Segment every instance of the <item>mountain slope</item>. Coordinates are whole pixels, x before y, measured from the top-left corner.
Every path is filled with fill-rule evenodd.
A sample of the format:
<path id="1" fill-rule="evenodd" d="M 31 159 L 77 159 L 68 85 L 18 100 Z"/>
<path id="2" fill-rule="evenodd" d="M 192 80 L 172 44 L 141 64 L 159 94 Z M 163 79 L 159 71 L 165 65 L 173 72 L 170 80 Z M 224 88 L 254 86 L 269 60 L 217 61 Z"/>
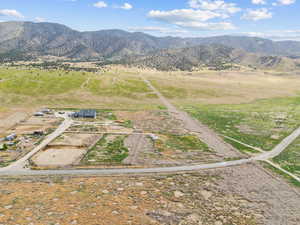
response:
<path id="1" fill-rule="evenodd" d="M 14 51 L 24 52 L 28 54 L 40 56 L 45 55 L 61 56 L 71 58 L 78 58 L 82 59 L 93 58 L 121 57 L 127 55 L 138 54 L 144 54 L 151 51 L 163 48 L 169 48 L 177 46 L 184 46 L 184 40 L 177 38 L 159 38 L 141 33 L 131 33 L 119 30 L 107 30 L 91 32 L 79 32 L 71 29 L 63 25 L 51 23 L 12 22 L 0 23 L 0 53 L 6 53 Z"/>
<path id="2" fill-rule="evenodd" d="M 135 56 L 129 57 L 118 62 L 111 62 L 114 63 L 140 67 L 145 68 L 153 68 L 159 70 L 169 71 L 176 70 L 192 70 L 202 68 L 207 68 L 215 70 L 221 70 L 234 68 L 238 65 L 241 65 L 254 68 L 266 69 L 289 70 L 299 69 L 299 65 L 296 60 L 290 59 L 286 57 L 276 56 L 265 56 L 244 51 L 240 49 L 236 49 L 222 45 L 210 44 L 184 48 L 169 49 L 165 49 L 153 52 L 145 56 Z"/>
<path id="3" fill-rule="evenodd" d="M 200 45 L 209 45 L 214 44 L 228 46 L 226 47 L 241 49 L 251 53 L 257 53 L 267 55 L 292 56 L 295 57 L 300 56 L 300 42 L 291 41 L 277 42 L 261 38 L 247 37 L 225 36 L 201 38 L 156 37 L 142 33 L 132 33 L 120 30 L 106 30 L 90 32 L 79 32 L 71 29 L 63 25 L 51 23 L 13 22 L 2 22 L 0 25 L 0 55 L 26 55 L 41 56 L 48 55 L 79 59 L 98 59 L 109 58 L 117 60 L 130 55 L 146 55 L 151 52 L 163 49 L 180 48 L 190 47 Z"/>
<path id="4" fill-rule="evenodd" d="M 120 62 L 119 63 L 141 67 L 145 67 L 154 68 L 160 70 L 191 70 L 195 67 L 202 67 L 202 66 L 215 68 L 224 66 L 226 64 L 232 62 L 231 55 L 233 49 L 225 46 L 217 45 L 211 45 L 207 46 L 202 46 L 183 48 L 169 49 L 165 49 L 153 52 L 145 56 L 136 57 L 136 56 L 125 59 Z"/>

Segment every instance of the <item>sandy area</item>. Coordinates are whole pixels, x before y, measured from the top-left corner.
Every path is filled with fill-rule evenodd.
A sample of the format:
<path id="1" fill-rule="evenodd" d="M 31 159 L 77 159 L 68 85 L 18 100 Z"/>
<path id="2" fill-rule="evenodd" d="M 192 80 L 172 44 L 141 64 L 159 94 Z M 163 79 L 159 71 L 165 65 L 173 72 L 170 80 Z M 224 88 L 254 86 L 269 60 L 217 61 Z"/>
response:
<path id="1" fill-rule="evenodd" d="M 39 153 L 35 156 L 33 157 L 32 161 L 39 167 L 55 166 L 62 167 L 70 165 L 79 161 L 83 156 L 86 152 L 86 149 L 80 148 L 65 147 L 63 148 L 49 148 Z"/>

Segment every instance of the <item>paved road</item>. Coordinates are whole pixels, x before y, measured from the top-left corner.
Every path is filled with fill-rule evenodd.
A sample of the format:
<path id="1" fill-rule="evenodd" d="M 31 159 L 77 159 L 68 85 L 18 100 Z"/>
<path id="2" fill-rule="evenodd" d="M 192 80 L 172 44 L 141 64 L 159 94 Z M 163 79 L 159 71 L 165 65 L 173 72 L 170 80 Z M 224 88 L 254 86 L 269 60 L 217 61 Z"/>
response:
<path id="1" fill-rule="evenodd" d="M 120 169 L 102 169 L 80 170 L 44 170 L 38 171 L 26 169 L 20 169 L 16 170 L 11 168 L 7 170 L 4 169 L 0 170 L 0 176 L 13 176 L 28 175 L 33 176 L 38 175 L 109 175 L 132 174 L 159 173 L 178 172 L 183 172 L 196 171 L 206 169 L 223 168 L 232 166 L 236 166 L 257 161 L 262 161 L 270 159 L 279 155 L 283 151 L 285 150 L 287 146 L 293 142 L 300 134 L 300 127 L 291 134 L 291 135 L 286 138 L 270 152 L 263 153 L 257 156 L 248 159 L 244 159 L 232 161 L 215 163 L 198 165 L 184 166 L 169 167 L 157 168 L 137 168 L 130 169 L 126 168 Z"/>
<path id="2" fill-rule="evenodd" d="M 196 171 L 206 169 L 222 168 L 227 167 L 240 165 L 257 161 L 266 161 L 273 158 L 277 156 L 287 148 L 293 141 L 300 136 L 300 127 L 287 137 L 271 151 L 260 154 L 251 158 L 232 161 L 198 165 L 182 166 L 171 167 L 155 168 L 134 168 L 130 169 L 126 168 L 110 169 L 102 169 L 80 170 L 45 170 L 37 171 L 24 168 L 28 159 L 29 159 L 35 154 L 47 145 L 53 140 L 60 135 L 72 124 L 72 120 L 66 116 L 64 116 L 65 120 L 59 127 L 55 132 L 50 135 L 38 146 L 31 152 L 23 158 L 18 161 L 10 166 L 5 168 L 0 169 L 0 176 L 16 176 L 27 175 L 31 176 L 50 175 L 110 175 L 133 174 L 158 173 L 179 172 L 183 172 Z M 170 105 L 171 110 L 174 106 L 170 104 Z M 169 104 L 167 101 L 166 104 Z"/>

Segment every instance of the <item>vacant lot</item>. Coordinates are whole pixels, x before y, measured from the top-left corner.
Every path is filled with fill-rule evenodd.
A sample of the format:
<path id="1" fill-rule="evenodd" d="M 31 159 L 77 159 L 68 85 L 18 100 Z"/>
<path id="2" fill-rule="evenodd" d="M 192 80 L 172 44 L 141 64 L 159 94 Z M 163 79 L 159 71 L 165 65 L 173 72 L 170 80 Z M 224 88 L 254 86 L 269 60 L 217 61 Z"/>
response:
<path id="1" fill-rule="evenodd" d="M 31 161 L 33 165 L 33 167 L 41 168 L 54 167 L 62 167 L 71 166 L 79 161 L 87 151 L 85 148 L 64 146 L 60 146 L 54 147 L 55 146 L 47 148 L 46 149 L 40 152 L 35 156 L 31 159 Z"/>
<path id="2" fill-rule="evenodd" d="M 193 116 L 214 129 L 221 134 L 231 137 L 256 147 L 266 150 L 270 150 L 284 138 L 300 125 L 299 115 L 300 116 L 300 97 L 288 97 L 286 98 L 277 98 L 265 100 L 258 100 L 251 103 L 230 105 L 194 105 L 186 106 L 185 109 Z M 236 147 L 246 151 L 251 150 L 237 145 Z"/>
<path id="3" fill-rule="evenodd" d="M 31 161 L 33 168 L 57 167 L 61 167 L 72 166 L 78 164 L 87 152 L 90 147 L 98 140 L 101 138 L 101 135 L 89 134 L 63 134 L 51 143 L 44 149 L 32 157 Z"/>

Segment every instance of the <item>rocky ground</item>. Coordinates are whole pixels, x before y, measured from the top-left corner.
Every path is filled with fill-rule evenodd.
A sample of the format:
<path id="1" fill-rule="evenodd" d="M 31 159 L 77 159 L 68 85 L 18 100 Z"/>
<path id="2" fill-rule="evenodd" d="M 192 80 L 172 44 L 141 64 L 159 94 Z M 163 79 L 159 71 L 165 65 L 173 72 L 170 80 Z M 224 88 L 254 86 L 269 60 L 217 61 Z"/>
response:
<path id="1" fill-rule="evenodd" d="M 167 175 L 158 175 L 122 177 L 76 178 L 24 178 L 16 180 L 2 179 L 0 187 L 0 224 L 11 225 L 47 225 L 54 224 L 118 225 L 130 224 L 135 225 L 159 224 L 164 225 L 230 225 L 254 225 L 258 224 L 275 225 L 296 225 L 300 217 L 300 204 L 299 190 L 295 190 L 283 181 L 278 180 L 260 168 L 252 165 L 243 166 L 189 174 Z"/>

